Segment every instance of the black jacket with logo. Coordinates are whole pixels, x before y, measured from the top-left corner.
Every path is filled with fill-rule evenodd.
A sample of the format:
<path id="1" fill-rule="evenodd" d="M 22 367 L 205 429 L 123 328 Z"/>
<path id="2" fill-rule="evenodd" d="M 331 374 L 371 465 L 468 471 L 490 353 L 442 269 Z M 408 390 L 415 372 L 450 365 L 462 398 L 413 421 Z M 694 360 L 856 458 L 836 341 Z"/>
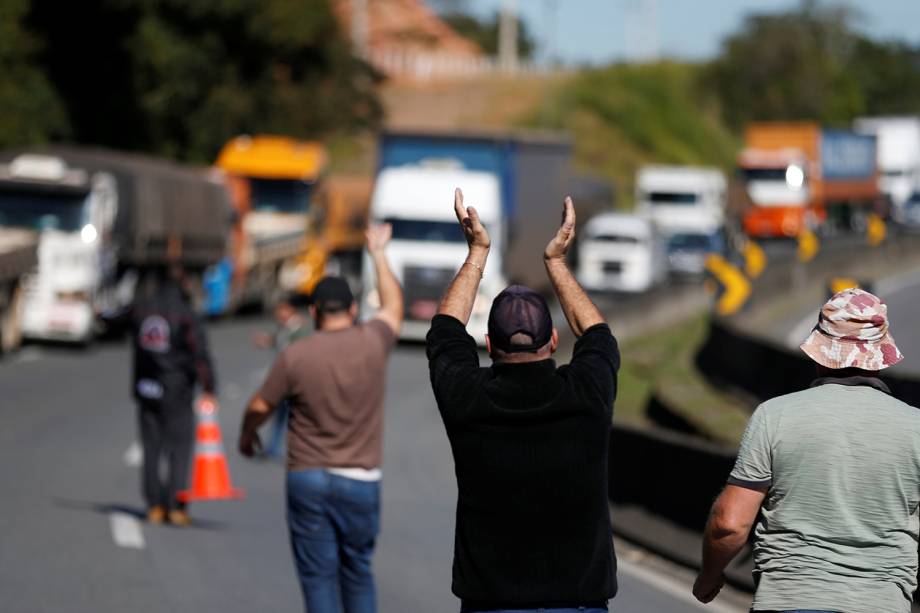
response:
<path id="1" fill-rule="evenodd" d="M 166 405 L 191 405 L 196 384 L 200 384 L 206 393 L 215 393 L 215 378 L 204 329 L 178 284 L 167 281 L 157 290 L 135 300 L 130 313 L 130 329 L 134 351 L 133 394 L 138 400 L 160 402 Z"/>

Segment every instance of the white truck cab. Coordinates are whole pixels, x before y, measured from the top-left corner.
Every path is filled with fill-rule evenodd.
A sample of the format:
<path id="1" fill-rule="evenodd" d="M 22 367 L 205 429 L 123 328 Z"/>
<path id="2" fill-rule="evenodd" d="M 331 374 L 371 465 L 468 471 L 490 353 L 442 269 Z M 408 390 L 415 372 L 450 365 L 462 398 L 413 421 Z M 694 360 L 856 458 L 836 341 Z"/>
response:
<path id="1" fill-rule="evenodd" d="M 723 226 L 725 218 L 726 198 L 726 181 L 722 172 L 713 168 L 685 166 L 646 166 L 639 169 L 636 184 L 636 213 L 650 219 L 665 236 L 681 233 L 711 234 Z"/>
<path id="2" fill-rule="evenodd" d="M 103 272 L 104 244 L 115 214 L 115 196 L 114 179 L 104 174 L 91 176 L 83 170 L 71 168 L 60 158 L 45 155 L 23 154 L 0 166 L 0 226 L 33 230 L 39 232 L 38 265 L 24 280 L 22 332 L 25 338 L 84 343 L 91 341 L 95 331 L 96 314 L 94 303 Z"/>
<path id="3" fill-rule="evenodd" d="M 665 245 L 653 222 L 643 216 L 621 213 L 605 213 L 594 217 L 587 222 L 579 242 L 579 252 L 577 278 L 586 289 L 640 293 L 647 291 L 665 279 L 667 274 L 667 263 Z"/>
<path id="4" fill-rule="evenodd" d="M 484 345 L 489 311 L 493 297 L 505 287 L 502 271 L 501 244 L 504 234 L 499 181 L 493 173 L 468 170 L 447 164 L 421 164 L 385 168 L 378 174 L 371 202 L 371 221 L 392 223 L 393 233 L 387 253 L 395 274 L 403 288 L 405 303 L 405 318 L 400 338 L 415 340 L 424 339 L 446 289 L 467 257 L 468 248 L 452 207 L 454 188 L 462 187 L 465 205 L 475 207 L 493 243 L 467 329 L 480 345 Z M 363 269 L 361 310 L 365 317 L 371 315 L 380 305 L 372 263 L 366 255 Z"/>

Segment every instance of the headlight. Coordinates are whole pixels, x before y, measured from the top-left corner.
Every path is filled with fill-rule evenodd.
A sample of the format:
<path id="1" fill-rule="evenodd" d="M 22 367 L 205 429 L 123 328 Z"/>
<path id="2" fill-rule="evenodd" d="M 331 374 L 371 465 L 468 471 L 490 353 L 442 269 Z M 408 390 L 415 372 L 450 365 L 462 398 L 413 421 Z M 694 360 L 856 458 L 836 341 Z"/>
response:
<path id="1" fill-rule="evenodd" d="M 98 236 L 98 232 L 94 225 L 90 224 L 86 224 L 82 229 L 80 234 L 82 241 L 86 244 L 91 244 L 97 240 Z"/>
<path id="2" fill-rule="evenodd" d="M 787 167 L 785 175 L 786 182 L 789 187 L 794 190 L 798 190 L 803 187 L 805 176 L 803 168 L 794 164 Z"/>

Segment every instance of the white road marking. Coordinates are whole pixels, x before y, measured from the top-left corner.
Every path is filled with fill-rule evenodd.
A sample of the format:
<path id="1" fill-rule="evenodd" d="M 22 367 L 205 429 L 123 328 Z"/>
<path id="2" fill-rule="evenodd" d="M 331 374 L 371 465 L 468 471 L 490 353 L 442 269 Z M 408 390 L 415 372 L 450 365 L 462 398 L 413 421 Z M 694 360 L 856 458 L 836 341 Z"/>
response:
<path id="1" fill-rule="evenodd" d="M 662 574 L 624 558 L 618 556 L 617 563 L 618 572 L 622 571 L 627 575 L 675 599 L 686 603 L 702 611 L 707 611 L 711 613 L 744 613 L 748 611 L 748 607 L 740 607 L 732 606 L 717 599 L 711 603 L 705 604 L 699 602 L 692 595 L 691 586 L 674 578 Z"/>
<path id="2" fill-rule="evenodd" d="M 126 513 L 118 512 L 114 512 L 109 515 L 110 521 L 110 527 L 113 539 L 116 545 L 124 548 L 137 549 L 145 549 L 145 541 L 140 522 L 137 518 Z"/>
<path id="3" fill-rule="evenodd" d="M 123 461 L 126 466 L 133 468 L 140 467 L 143 463 L 143 450 L 139 442 L 135 440 L 131 444 L 126 450 L 123 455 Z"/>
<path id="4" fill-rule="evenodd" d="M 817 309 L 802 319 L 791 331 L 788 335 L 786 341 L 787 346 L 794 349 L 798 348 L 801 344 L 809 335 L 817 322 Z"/>

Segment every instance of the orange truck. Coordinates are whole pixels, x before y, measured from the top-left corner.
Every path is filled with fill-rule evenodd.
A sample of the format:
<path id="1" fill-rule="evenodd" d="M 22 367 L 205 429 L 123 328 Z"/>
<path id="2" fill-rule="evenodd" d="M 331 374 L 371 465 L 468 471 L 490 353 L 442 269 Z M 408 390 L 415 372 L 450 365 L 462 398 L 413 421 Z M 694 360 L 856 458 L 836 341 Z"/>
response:
<path id="1" fill-rule="evenodd" d="M 297 291 L 307 283 L 302 266 L 311 220 L 311 214 L 317 194 L 321 192 L 328 161 L 327 149 L 318 142 L 302 141 L 280 136 L 239 136 L 226 143 L 214 165 L 224 173 L 234 206 L 235 214 L 229 255 L 207 272 L 204 282 L 205 294 L 205 311 L 211 315 L 230 313 L 246 305 L 271 306 L 284 296 Z"/>
<path id="2" fill-rule="evenodd" d="M 794 123 L 758 123 L 748 126 L 745 133 L 745 147 L 738 157 L 738 174 L 741 184 L 740 195 L 745 201 L 742 214 L 744 232 L 751 237 L 795 237 L 805 230 L 816 230 L 829 223 L 858 230 L 865 226 L 866 216 L 880 201 L 877 178 L 876 137 L 843 130 L 823 128 L 816 123 L 798 122 Z"/>

